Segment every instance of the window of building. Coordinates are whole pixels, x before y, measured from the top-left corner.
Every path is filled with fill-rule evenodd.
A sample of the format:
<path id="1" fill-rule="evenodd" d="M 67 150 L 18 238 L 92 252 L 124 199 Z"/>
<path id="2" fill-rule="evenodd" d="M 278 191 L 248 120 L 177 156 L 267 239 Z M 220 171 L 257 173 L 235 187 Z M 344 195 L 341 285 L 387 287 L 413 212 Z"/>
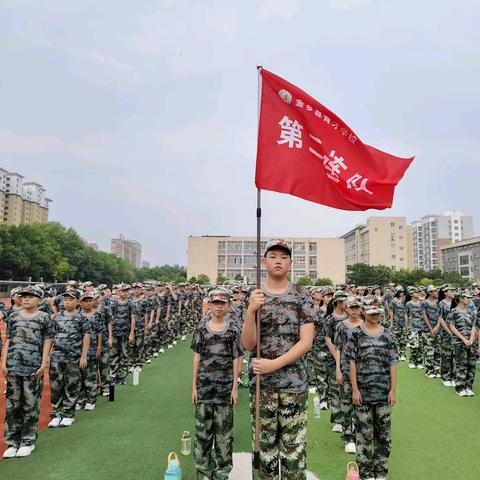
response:
<path id="1" fill-rule="evenodd" d="M 310 279 L 315 280 L 317 279 L 317 271 L 313 270 L 311 270 L 310 272 L 309 270 L 309 275 Z"/>
<path id="2" fill-rule="evenodd" d="M 396 270 L 396 266 L 394 265 L 392 265 L 391 268 L 392 271 L 395 271 Z"/>
<path id="3" fill-rule="evenodd" d="M 391 259 L 394 260 L 396 259 L 396 255 L 391 255 Z"/>
<path id="4" fill-rule="evenodd" d="M 305 256 L 294 256 L 293 263 L 294 268 L 303 267 L 305 267 Z"/>
<path id="5" fill-rule="evenodd" d="M 235 280 L 235 278 L 237 275 L 241 275 L 241 270 L 227 270 L 227 279 L 230 280 Z"/>
<path id="6" fill-rule="evenodd" d="M 257 262 L 257 256 L 255 255 L 244 255 L 243 259 L 245 267 L 255 267 Z"/>
<path id="7" fill-rule="evenodd" d="M 390 238 L 391 236 L 391 240 L 393 243 L 396 239 L 395 233 L 391 233 Z"/>
<path id="8" fill-rule="evenodd" d="M 399 227 L 399 229 L 403 229 L 403 225 L 399 225 L 398 229 Z"/>
<path id="9" fill-rule="evenodd" d="M 391 222 L 390 225 L 391 227 L 395 227 L 395 222 Z"/>
<path id="10" fill-rule="evenodd" d="M 254 241 L 245 241 L 244 244 L 244 252 L 245 254 L 250 253 L 256 253 L 256 251 L 257 243 Z"/>
<path id="11" fill-rule="evenodd" d="M 462 277 L 469 277 L 470 275 L 470 259 L 469 255 L 460 255 L 459 258 L 459 272 Z"/>
<path id="12" fill-rule="evenodd" d="M 218 244 L 218 252 L 221 253 L 225 253 L 225 241 L 219 241 Z"/>
<path id="13" fill-rule="evenodd" d="M 225 264 L 225 256 L 223 255 L 219 255 L 218 258 L 218 266 L 224 266 Z"/>
<path id="14" fill-rule="evenodd" d="M 317 266 L 317 257 L 315 256 L 310 256 L 309 259 L 309 267 L 313 267 L 316 268 Z"/>
<path id="15" fill-rule="evenodd" d="M 242 250 L 242 242 L 240 241 L 228 241 L 227 244 L 227 253 L 240 253 Z"/>
<path id="16" fill-rule="evenodd" d="M 315 242 L 309 242 L 309 253 L 312 254 L 316 254 L 317 252 L 317 243 Z"/>
<path id="17" fill-rule="evenodd" d="M 232 267 L 237 265 L 241 265 L 242 263 L 242 256 L 238 255 L 228 255 L 227 258 L 227 265 L 228 267 Z"/>
<path id="18" fill-rule="evenodd" d="M 293 251 L 296 252 L 305 252 L 305 242 L 294 242 L 293 247 Z"/>

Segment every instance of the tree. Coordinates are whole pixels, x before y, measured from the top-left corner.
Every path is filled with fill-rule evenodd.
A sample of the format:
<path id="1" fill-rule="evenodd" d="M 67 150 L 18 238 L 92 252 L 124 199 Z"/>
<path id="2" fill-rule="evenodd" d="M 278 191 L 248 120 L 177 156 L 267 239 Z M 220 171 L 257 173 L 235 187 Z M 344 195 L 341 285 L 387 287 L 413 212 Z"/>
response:
<path id="1" fill-rule="evenodd" d="M 238 281 L 243 281 L 244 279 L 242 275 L 241 274 L 237 274 L 235 277 L 235 280 Z"/>
<path id="2" fill-rule="evenodd" d="M 377 284 L 381 286 L 388 284 L 392 276 L 392 270 L 384 265 L 372 266 L 360 263 L 347 266 L 347 283 L 359 285 L 375 285 Z"/>
<path id="3" fill-rule="evenodd" d="M 299 278 L 296 283 L 299 286 L 305 286 L 312 285 L 312 281 L 310 278 L 310 277 L 305 276 Z"/>
<path id="4" fill-rule="evenodd" d="M 201 285 L 210 285 L 210 280 L 208 276 L 204 274 L 199 274 L 197 278 L 197 283 Z"/>
<path id="5" fill-rule="evenodd" d="M 217 278 L 216 285 L 223 285 L 228 279 L 224 276 L 220 274 Z"/>
<path id="6" fill-rule="evenodd" d="M 187 281 L 191 284 L 197 284 L 198 282 L 198 281 L 197 277 L 193 276 Z"/>
<path id="7" fill-rule="evenodd" d="M 322 286 L 329 285 L 333 285 L 333 283 L 331 279 L 326 277 L 324 278 L 318 278 L 315 283 L 316 286 Z"/>

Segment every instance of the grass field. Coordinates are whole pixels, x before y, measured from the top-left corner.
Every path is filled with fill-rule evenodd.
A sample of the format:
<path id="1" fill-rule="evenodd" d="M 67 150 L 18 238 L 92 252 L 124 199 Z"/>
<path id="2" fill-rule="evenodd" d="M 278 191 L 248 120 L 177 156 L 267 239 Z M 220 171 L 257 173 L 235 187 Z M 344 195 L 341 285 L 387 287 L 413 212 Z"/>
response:
<path id="1" fill-rule="evenodd" d="M 180 437 L 184 430 L 193 431 L 193 408 L 190 402 L 191 374 L 191 354 L 188 340 L 168 351 L 142 371 L 140 385 L 134 388 L 131 384 L 116 388 L 116 400 L 112 403 L 103 397 L 99 399 L 96 410 L 92 412 L 79 412 L 76 422 L 72 428 L 47 430 L 40 434 L 35 451 L 30 458 L 0 461 L 0 478 L 11 480 L 95 480 L 99 479 L 120 480 L 161 480 L 166 466 L 166 457 L 170 450 L 180 451 Z M 460 399 L 453 391 L 442 386 L 439 380 L 426 379 L 422 370 L 409 370 L 403 363 L 399 369 L 398 404 L 394 409 L 393 422 L 393 448 L 390 466 L 390 480 L 442 479 L 476 480 L 480 478 L 477 459 L 480 449 L 480 397 Z M 322 412 L 322 419 L 309 418 L 308 468 L 322 480 L 344 479 L 345 463 L 353 457 L 345 454 L 338 435 L 330 431 L 328 412 Z M 236 415 L 235 451 L 250 451 L 250 424 L 248 416 L 248 392 L 242 389 Z M 194 479 L 193 458 L 181 457 L 184 480 Z"/>

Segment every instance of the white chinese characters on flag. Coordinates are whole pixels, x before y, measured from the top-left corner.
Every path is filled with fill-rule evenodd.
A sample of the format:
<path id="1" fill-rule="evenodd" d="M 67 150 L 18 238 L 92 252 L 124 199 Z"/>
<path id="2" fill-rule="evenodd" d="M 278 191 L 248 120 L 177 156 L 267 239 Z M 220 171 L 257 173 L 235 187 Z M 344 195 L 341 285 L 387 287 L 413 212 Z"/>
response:
<path id="1" fill-rule="evenodd" d="M 256 188 L 288 193 L 318 203 L 345 210 L 385 209 L 391 207 L 395 187 L 413 160 L 396 157 L 362 143 L 352 130 L 339 118 L 325 107 L 300 89 L 268 71 L 261 69 L 261 96 L 256 174 Z"/>

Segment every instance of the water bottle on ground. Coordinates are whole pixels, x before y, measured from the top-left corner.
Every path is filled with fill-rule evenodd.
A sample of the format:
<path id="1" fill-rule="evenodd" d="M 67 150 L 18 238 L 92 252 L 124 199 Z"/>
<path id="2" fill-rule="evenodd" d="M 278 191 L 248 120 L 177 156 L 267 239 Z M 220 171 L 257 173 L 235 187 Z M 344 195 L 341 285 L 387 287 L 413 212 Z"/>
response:
<path id="1" fill-rule="evenodd" d="M 139 385 L 139 384 L 140 371 L 138 367 L 134 368 L 132 377 L 133 381 L 133 385 L 135 386 Z"/>
<path id="2" fill-rule="evenodd" d="M 314 408 L 314 417 L 316 418 L 320 418 L 321 415 L 320 400 L 318 396 L 319 395 L 315 395 L 313 402 Z"/>
<path id="3" fill-rule="evenodd" d="M 179 460 L 176 452 L 171 452 L 168 457 L 168 466 L 164 476 L 164 480 L 182 480 L 182 473 Z"/>
<path id="4" fill-rule="evenodd" d="M 182 455 L 190 455 L 191 451 L 191 435 L 188 431 L 184 431 L 181 438 L 181 451 Z"/>

